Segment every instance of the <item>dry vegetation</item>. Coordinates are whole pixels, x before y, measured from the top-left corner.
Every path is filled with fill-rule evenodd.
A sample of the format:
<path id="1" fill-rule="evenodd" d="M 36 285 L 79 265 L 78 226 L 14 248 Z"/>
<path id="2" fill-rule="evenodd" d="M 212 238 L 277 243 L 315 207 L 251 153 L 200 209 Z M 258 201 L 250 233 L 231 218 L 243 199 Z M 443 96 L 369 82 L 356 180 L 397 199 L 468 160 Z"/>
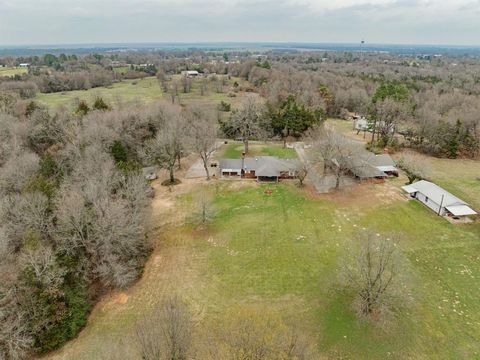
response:
<path id="1" fill-rule="evenodd" d="M 367 116 L 370 128 L 365 140 L 374 152 L 388 146 L 396 154 L 410 181 L 428 177 L 479 207 L 478 154 L 480 144 L 478 62 L 476 58 L 431 59 L 413 67 L 387 55 L 367 55 L 364 60 L 340 53 L 269 53 L 266 61 L 255 60 L 247 53 L 236 54 L 238 61 L 224 62 L 224 54 L 185 51 L 180 53 L 154 52 L 83 56 L 49 54 L 37 59 L 9 59 L 9 66 L 24 60 L 32 63 L 28 72 L 0 80 L 0 358 L 17 359 L 30 358 L 61 347 L 67 340 L 78 337 L 47 357 L 53 359 L 141 358 L 145 359 L 232 358 L 246 359 L 385 358 L 475 358 L 480 354 L 478 292 L 478 223 L 455 227 L 400 195 L 399 186 L 408 180 L 404 176 L 381 185 L 365 184 L 323 196 L 313 193 L 309 180 L 300 188 L 291 183 L 257 186 L 254 182 L 209 180 L 209 165 L 219 137 L 239 140 L 224 146 L 223 156 L 237 158 L 242 153 L 295 158 L 295 151 L 285 144 L 305 136 L 313 144 L 314 165 L 335 163 L 337 188 L 354 154 L 363 150 L 363 134 L 354 134 L 348 121 L 325 119 L 356 112 Z M 185 168 L 200 158 L 207 173 L 206 179 L 185 179 Z M 148 185 L 140 169 L 152 165 L 159 166 L 161 178 Z M 201 75 L 194 79 L 181 72 L 197 68 Z M 311 168 L 306 164 L 301 168 L 302 184 Z M 428 159 L 428 166 L 415 159 Z"/>

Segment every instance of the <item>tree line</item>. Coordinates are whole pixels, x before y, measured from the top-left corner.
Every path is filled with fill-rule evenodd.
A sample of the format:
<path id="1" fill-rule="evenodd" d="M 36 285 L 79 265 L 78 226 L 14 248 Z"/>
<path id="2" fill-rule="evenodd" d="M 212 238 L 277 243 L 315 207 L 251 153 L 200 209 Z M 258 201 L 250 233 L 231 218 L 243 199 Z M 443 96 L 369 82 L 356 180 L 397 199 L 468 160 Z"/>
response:
<path id="1" fill-rule="evenodd" d="M 216 119 L 202 109 L 183 109 L 176 105 L 162 103 L 147 107 L 122 107 L 114 109 L 98 99 L 89 111 L 72 113 L 61 111 L 53 113 L 39 104 L 7 98 L 3 102 L 0 116 L 0 357 L 10 359 L 28 358 L 32 352 L 40 354 L 56 348 L 77 334 L 84 325 L 92 305 L 101 294 L 110 289 L 129 287 L 139 276 L 151 247 L 146 227 L 147 207 L 152 192 L 141 171 L 142 166 L 157 165 L 169 171 L 171 180 L 175 181 L 174 172 L 181 158 L 193 152 L 197 154 L 207 163 L 215 145 L 217 127 Z"/>

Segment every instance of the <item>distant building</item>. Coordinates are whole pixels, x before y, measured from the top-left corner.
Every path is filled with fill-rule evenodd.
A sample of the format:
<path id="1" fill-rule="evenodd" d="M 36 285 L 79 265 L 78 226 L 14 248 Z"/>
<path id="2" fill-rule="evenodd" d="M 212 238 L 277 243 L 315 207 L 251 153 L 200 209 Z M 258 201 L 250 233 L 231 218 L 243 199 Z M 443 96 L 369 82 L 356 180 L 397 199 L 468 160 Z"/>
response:
<path id="1" fill-rule="evenodd" d="M 19 67 L 29 67 L 30 65 L 30 63 L 21 63 L 20 62 Z"/>
<path id="2" fill-rule="evenodd" d="M 354 124 L 354 129 L 358 131 L 369 131 L 370 127 L 370 125 L 367 119 L 363 116 L 357 115 L 352 116 Z"/>
<path id="3" fill-rule="evenodd" d="M 182 75 L 187 77 L 190 78 L 194 78 L 199 76 L 201 74 L 198 71 L 194 70 L 186 70 L 181 72 Z"/>
<path id="4" fill-rule="evenodd" d="M 441 216 L 447 216 L 457 218 L 472 215 L 477 215 L 478 213 L 474 210 L 468 204 L 432 182 L 422 180 L 409 185 L 407 185 L 402 187 L 403 190 L 411 196 L 409 197 L 416 199 Z"/>

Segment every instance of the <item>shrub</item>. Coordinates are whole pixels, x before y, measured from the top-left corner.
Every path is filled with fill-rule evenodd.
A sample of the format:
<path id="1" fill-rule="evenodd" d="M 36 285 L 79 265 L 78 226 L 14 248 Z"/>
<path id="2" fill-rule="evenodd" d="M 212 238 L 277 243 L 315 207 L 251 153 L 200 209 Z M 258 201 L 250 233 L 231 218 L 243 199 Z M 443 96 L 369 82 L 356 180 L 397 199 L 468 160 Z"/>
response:
<path id="1" fill-rule="evenodd" d="M 96 110 L 109 110 L 110 108 L 101 97 L 96 97 L 95 101 L 94 102 L 93 108 Z"/>

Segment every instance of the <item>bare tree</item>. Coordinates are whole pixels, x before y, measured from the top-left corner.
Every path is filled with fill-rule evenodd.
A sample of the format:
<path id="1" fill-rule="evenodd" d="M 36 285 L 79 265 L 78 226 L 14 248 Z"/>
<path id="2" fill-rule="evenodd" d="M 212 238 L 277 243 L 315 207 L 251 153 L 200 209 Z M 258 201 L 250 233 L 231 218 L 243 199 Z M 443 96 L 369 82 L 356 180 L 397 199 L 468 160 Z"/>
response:
<path id="1" fill-rule="evenodd" d="M 6 282 L 0 280 L 0 359 L 10 359 L 15 360 L 26 359 L 33 344 L 34 340 L 28 325 L 28 315 L 23 311 L 19 305 L 18 291 L 16 286 L 7 286 Z"/>
<path id="2" fill-rule="evenodd" d="M 135 340 L 142 359 L 149 360 L 186 360 L 191 352 L 192 342 L 192 323 L 190 311 L 185 303 L 178 296 L 172 296 L 164 301 L 162 305 L 151 314 L 137 323 L 135 336 Z"/>
<path id="3" fill-rule="evenodd" d="M 231 119 L 231 125 L 236 132 L 241 138 L 244 144 L 244 151 L 246 155 L 249 149 L 248 147 L 250 139 L 260 137 L 263 133 L 262 125 L 263 117 L 263 106 L 258 99 L 253 96 L 247 96 L 242 105 L 241 109 L 233 113 Z"/>
<path id="4" fill-rule="evenodd" d="M 0 170 L 0 192 L 8 193 L 11 192 L 21 192 L 23 188 L 31 177 L 39 168 L 39 159 L 36 154 L 28 152 L 20 152 L 10 157 L 10 158 Z"/>
<path id="5" fill-rule="evenodd" d="M 406 104 L 388 98 L 375 104 L 376 113 L 375 118 L 375 124 L 376 130 L 384 145 L 388 145 L 396 132 L 399 123 L 400 123 L 406 119 L 408 112 L 408 108 Z"/>
<path id="6" fill-rule="evenodd" d="M 175 165 L 183 155 L 184 144 L 186 135 L 185 119 L 178 109 L 174 108 L 165 108 L 164 122 L 154 139 L 150 140 L 145 144 L 146 156 L 147 158 L 156 163 L 162 168 L 169 170 L 169 181 L 167 185 L 172 185 L 177 183 L 174 174 Z"/>
<path id="7" fill-rule="evenodd" d="M 182 80 L 183 93 L 189 93 L 191 89 L 191 84 L 192 82 L 190 78 L 189 79 L 187 75 L 183 75 L 181 82 Z"/>
<path id="8" fill-rule="evenodd" d="M 306 163 L 301 163 L 298 167 L 296 172 L 296 176 L 299 182 L 299 186 L 302 187 L 303 187 L 304 183 L 304 181 L 308 175 L 309 169 L 310 171 L 310 166 Z"/>
<path id="9" fill-rule="evenodd" d="M 178 98 L 178 82 L 173 80 L 168 90 L 171 99 L 171 103 L 174 104 L 176 99 Z"/>
<path id="10" fill-rule="evenodd" d="M 261 309 L 250 306 L 244 306 L 228 313 L 228 321 L 216 331 L 210 339 L 207 338 L 206 353 L 205 358 L 218 359 L 249 359 L 253 360 L 272 359 L 316 359 L 317 355 L 311 342 L 305 334 L 300 334 L 297 329 L 290 328 L 279 316 L 265 309 Z"/>
<path id="11" fill-rule="evenodd" d="M 189 146 L 194 152 L 200 156 L 206 173 L 207 180 L 210 180 L 209 163 L 212 155 L 216 149 L 216 143 L 218 127 L 213 114 L 200 108 L 193 108 L 188 112 L 191 118 L 187 126 L 187 130 L 189 137 Z"/>
<path id="12" fill-rule="evenodd" d="M 332 128 L 331 128 L 324 125 L 320 126 L 316 126 L 311 128 L 306 131 L 305 138 L 306 141 L 311 143 L 313 149 L 315 153 L 319 154 L 323 163 L 323 172 L 325 175 L 328 165 L 328 164 L 331 159 L 334 152 L 334 148 L 336 133 Z"/>
<path id="13" fill-rule="evenodd" d="M 354 158 L 361 150 L 361 145 L 336 132 L 332 132 L 326 141 L 329 143 L 324 145 L 328 149 L 327 162 L 334 172 L 335 178 L 336 180 L 335 189 L 339 189 L 341 177 L 347 172 L 352 170 Z"/>
<path id="14" fill-rule="evenodd" d="M 24 195 L 14 194 L 4 197 L 0 203 L 0 219 L 2 219 L 2 224 L 0 225 L 1 231 L 4 237 L 3 245 L 8 252 L 17 252 L 22 246 L 27 236 L 45 238 L 49 236 L 51 229 L 51 220 L 48 209 L 48 200 L 46 196 L 40 193 L 36 192 L 34 193 L 28 193 Z"/>
<path id="15" fill-rule="evenodd" d="M 400 266 L 399 255 L 394 240 L 377 234 L 371 231 L 366 231 L 357 236 L 356 242 L 358 246 L 353 251 L 345 264 L 341 274 L 348 287 L 352 288 L 355 293 L 355 307 L 359 315 L 365 317 L 373 317 L 377 318 L 382 315 L 387 315 L 396 304 L 395 300 L 401 287 L 399 279 L 400 271 Z"/>
<path id="16" fill-rule="evenodd" d="M 416 180 L 420 180 L 426 178 L 429 174 L 431 170 L 430 162 L 426 158 L 422 156 L 410 154 L 404 154 L 397 162 L 398 166 L 405 172 L 408 178 L 408 184 L 412 183 Z"/>
<path id="17" fill-rule="evenodd" d="M 100 281 L 103 285 L 111 287 L 126 287 L 138 276 L 139 266 L 146 251 L 146 245 L 144 241 L 144 233 L 143 214 L 146 195 L 141 193 L 147 188 L 138 181 L 130 180 L 121 181 L 118 171 L 112 163 L 112 159 L 94 148 L 87 148 L 84 152 L 72 174 L 59 189 L 55 206 L 56 232 L 56 241 L 58 248 L 70 254 L 79 256 L 82 275 L 91 281 Z"/>

